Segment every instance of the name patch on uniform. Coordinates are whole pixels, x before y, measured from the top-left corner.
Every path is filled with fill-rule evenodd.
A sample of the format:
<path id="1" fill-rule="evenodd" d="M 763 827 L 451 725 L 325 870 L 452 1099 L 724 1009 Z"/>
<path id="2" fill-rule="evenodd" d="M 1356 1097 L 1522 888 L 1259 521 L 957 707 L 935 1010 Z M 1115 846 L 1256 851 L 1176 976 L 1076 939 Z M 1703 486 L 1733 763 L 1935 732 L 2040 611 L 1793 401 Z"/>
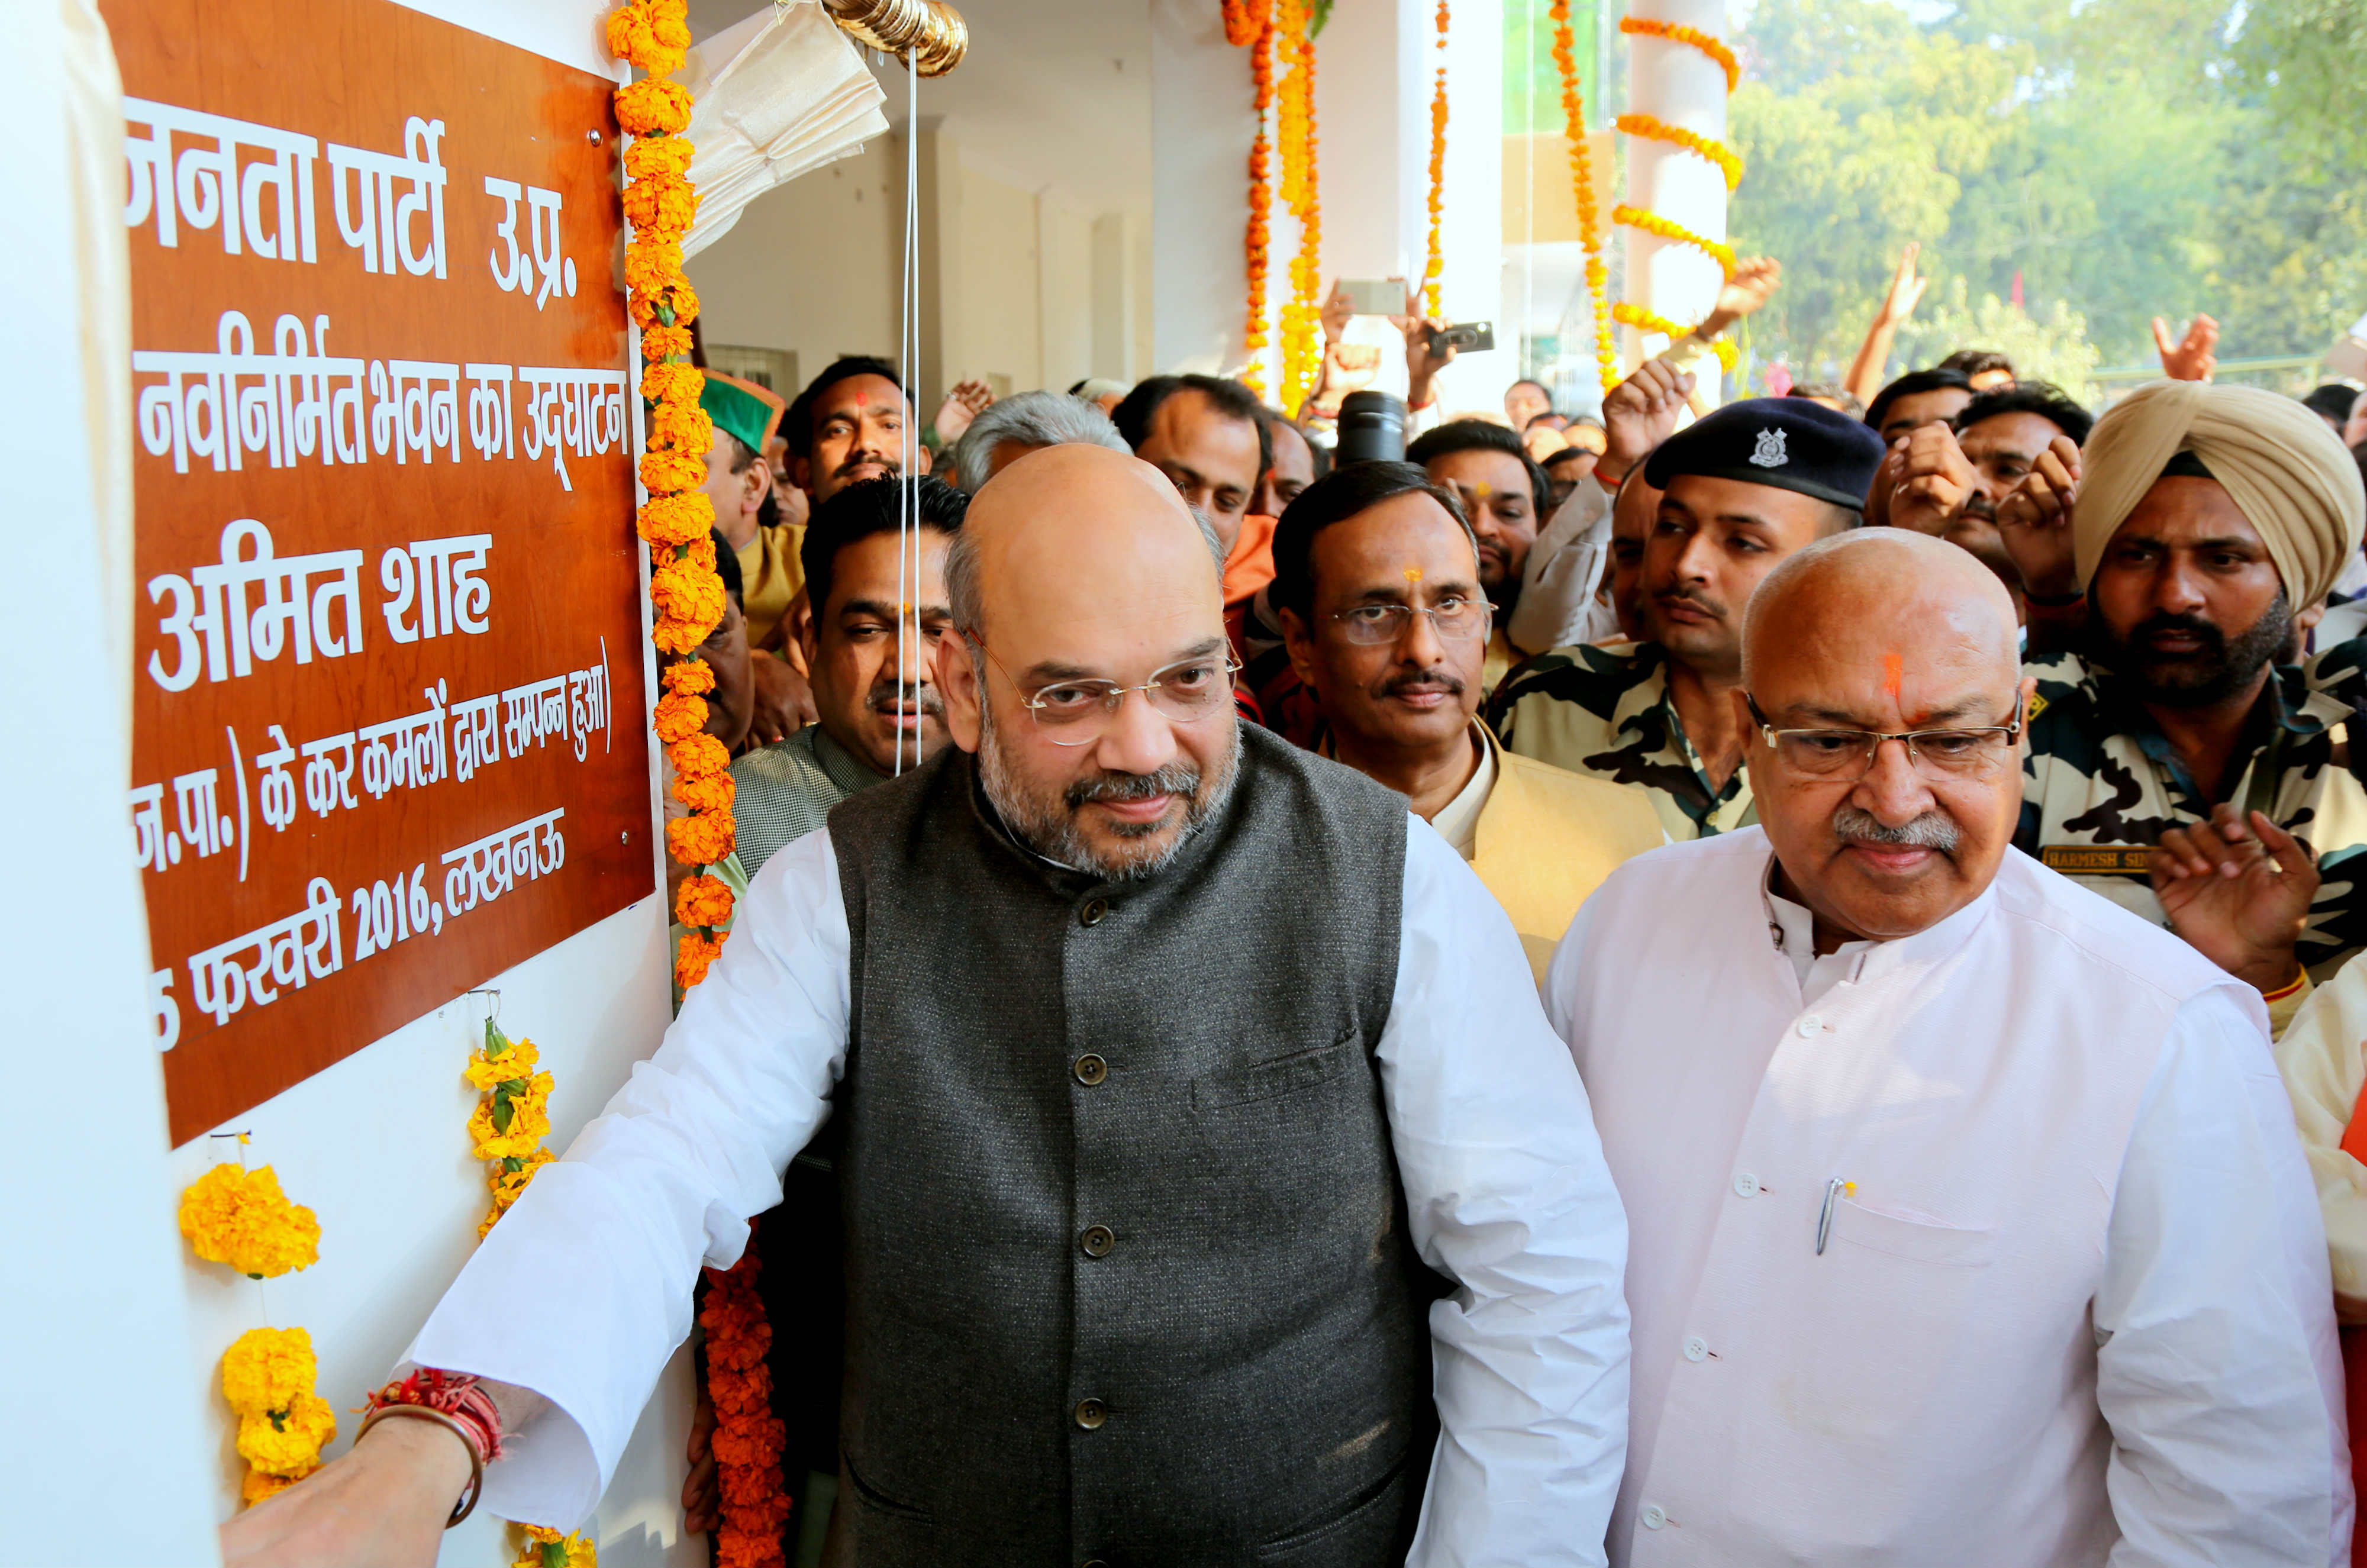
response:
<path id="1" fill-rule="evenodd" d="M 2141 847 L 2098 845 L 2057 845 L 2042 846 L 2039 859 L 2047 868 L 2067 874 L 2147 874 L 2148 850 Z"/>

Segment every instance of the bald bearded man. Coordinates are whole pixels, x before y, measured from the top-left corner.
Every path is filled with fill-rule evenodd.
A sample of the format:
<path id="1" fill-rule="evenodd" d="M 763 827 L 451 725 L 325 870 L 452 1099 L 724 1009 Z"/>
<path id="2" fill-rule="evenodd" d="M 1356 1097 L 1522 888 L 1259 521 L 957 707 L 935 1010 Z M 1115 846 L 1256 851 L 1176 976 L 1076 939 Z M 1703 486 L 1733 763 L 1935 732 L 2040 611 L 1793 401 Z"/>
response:
<path id="1" fill-rule="evenodd" d="M 1767 576 L 1749 606 L 1738 708 L 1761 825 L 1654 852 L 1620 868 L 1579 912 L 1549 970 L 1548 1006 L 1585 1078 L 1634 1235 L 1626 1287 L 1635 1326 L 1630 1461 L 1609 1539 L 1612 1563 L 1959 1568 L 1964 1564 L 2327 1565 L 2347 1551 L 2350 1508 L 2326 1260 L 2307 1175 L 2267 1048 L 2259 998 L 2175 940 L 2013 851 L 2023 700 L 2010 596 L 1972 555 L 1904 530 L 1871 530 L 1807 547 Z"/>
<path id="2" fill-rule="evenodd" d="M 1596 1563 L 1621 1461 L 1625 1382 L 1623 1223 L 1577 1076 L 1545 1021 L 1512 925 L 1455 852 L 1384 787 L 1234 720 L 1214 539 L 1156 468 L 1101 448 L 1062 445 L 1022 457 L 980 490 L 946 567 L 955 626 L 936 665 L 955 749 L 843 803 L 753 879 L 723 955 L 650 1061 L 475 1252 L 412 1347 L 412 1361 L 496 1380 L 511 1429 L 483 1477 L 487 1507 L 564 1525 L 589 1514 L 689 1315 L 697 1268 L 731 1264 L 789 1160 L 832 1108 L 844 1124 L 848 1328 L 837 1535 L 843 1560 L 866 1565 L 1025 1562 L 1395 1564 L 1467 1562 Z M 398 1529 L 422 1565 L 470 1471 L 462 1442 L 419 1421 L 382 1422 L 346 1458 L 228 1527 L 232 1562 L 336 1564 Z"/>

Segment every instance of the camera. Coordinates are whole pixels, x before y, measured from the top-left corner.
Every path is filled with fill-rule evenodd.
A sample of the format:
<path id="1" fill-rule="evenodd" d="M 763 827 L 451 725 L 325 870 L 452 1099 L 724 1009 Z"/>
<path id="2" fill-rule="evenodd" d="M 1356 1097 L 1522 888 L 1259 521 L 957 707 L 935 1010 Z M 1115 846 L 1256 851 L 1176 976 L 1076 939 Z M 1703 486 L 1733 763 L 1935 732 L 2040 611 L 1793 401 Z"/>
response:
<path id="1" fill-rule="evenodd" d="M 1342 400 L 1335 429 L 1334 465 L 1341 466 L 1372 460 L 1403 461 L 1407 409 L 1403 401 L 1391 394 L 1368 389 L 1351 393 Z"/>
<path id="2" fill-rule="evenodd" d="M 1437 355 L 1448 347 L 1477 352 L 1491 351 L 1495 346 L 1491 322 L 1457 323 L 1428 333 L 1428 345 L 1431 355 Z"/>

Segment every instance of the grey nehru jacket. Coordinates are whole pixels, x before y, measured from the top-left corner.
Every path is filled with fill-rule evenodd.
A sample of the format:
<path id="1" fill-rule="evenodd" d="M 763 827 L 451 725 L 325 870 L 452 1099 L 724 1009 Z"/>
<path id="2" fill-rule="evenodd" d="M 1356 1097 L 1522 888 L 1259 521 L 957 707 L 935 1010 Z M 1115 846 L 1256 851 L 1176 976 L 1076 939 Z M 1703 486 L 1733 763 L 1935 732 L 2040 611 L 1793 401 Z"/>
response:
<path id="1" fill-rule="evenodd" d="M 970 1563 L 1280 1564 L 1375 1568 L 1401 1557 L 1420 1505 L 1431 1419 L 1425 1274 L 1412 1259 L 1376 1054 L 1396 990 L 1408 818 L 1401 796 L 1245 725 L 1239 785 L 1229 807 L 1156 878 L 1114 885 L 1052 866 L 1012 840 L 978 789 L 972 759 L 956 751 L 833 808 L 829 822 L 850 931 L 850 1043 L 840 1093 L 849 1300 L 842 1440 L 852 1492 L 839 1506 L 864 1568 Z"/>

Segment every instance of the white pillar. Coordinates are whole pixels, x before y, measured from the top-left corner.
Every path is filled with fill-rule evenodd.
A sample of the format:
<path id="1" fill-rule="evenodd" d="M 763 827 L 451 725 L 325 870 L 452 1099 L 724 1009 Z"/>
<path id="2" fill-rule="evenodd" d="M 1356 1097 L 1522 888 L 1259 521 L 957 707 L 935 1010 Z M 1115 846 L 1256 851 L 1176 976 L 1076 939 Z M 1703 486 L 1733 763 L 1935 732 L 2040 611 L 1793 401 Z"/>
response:
<path id="1" fill-rule="evenodd" d="M 1721 142 L 1727 141 L 1727 87 L 1723 69 L 1701 51 L 1686 44 L 1640 35 L 1625 38 L 1629 46 L 1629 106 L 1633 111 Z M 1727 189 L 1720 168 L 1686 150 L 1656 139 L 1628 136 L 1626 204 L 1653 211 L 1714 241 L 1726 239 Z M 1623 235 L 1627 247 L 1625 299 L 1686 327 L 1707 314 L 1724 280 L 1721 266 L 1696 248 L 1629 229 Z M 1724 0 L 1635 0 L 1631 15 L 1692 27 L 1722 39 L 1727 31 Z M 1665 345 L 1664 338 L 1624 328 L 1621 338 L 1629 365 Z"/>
<path id="2" fill-rule="evenodd" d="M 1226 43 L 1220 6 L 1205 0 L 1150 0 L 1153 305 L 1153 363 L 1137 371 L 1189 371 L 1220 374 L 1239 367 L 1244 356 L 1245 270 L 1242 244 L 1247 210 L 1248 155 L 1254 130 L 1248 50 Z M 1276 306 L 1286 283 L 1285 219 L 1271 248 L 1268 305 Z M 1096 329 L 1095 373 L 1104 373 L 1103 334 Z"/>

